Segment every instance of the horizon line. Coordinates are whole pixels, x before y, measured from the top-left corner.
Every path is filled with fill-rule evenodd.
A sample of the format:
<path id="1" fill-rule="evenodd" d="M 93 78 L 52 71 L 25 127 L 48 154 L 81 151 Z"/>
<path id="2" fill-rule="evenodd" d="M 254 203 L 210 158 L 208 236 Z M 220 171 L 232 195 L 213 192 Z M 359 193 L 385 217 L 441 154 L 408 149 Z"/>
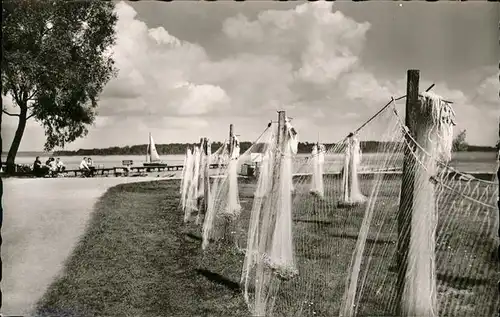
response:
<path id="1" fill-rule="evenodd" d="M 65 152 L 76 152 L 80 150 L 98 150 L 109 149 L 115 147 L 122 148 L 126 147 L 141 146 L 146 146 L 149 144 L 145 143 L 143 144 L 125 145 L 119 146 L 115 146 L 117 145 L 112 146 L 96 148 L 81 148 L 73 150 L 65 149 L 54 150 L 50 151 L 38 150 L 20 150 L 16 153 L 42 153 Z M 156 146 L 161 145 L 171 145 L 175 144 L 186 145 L 198 144 L 200 142 L 191 142 L 193 143 L 185 142 L 180 142 L 176 143 L 157 143 Z M 495 149 L 497 147 L 494 145 L 486 145 L 468 144 L 469 147 L 482 147 Z M 311 142 L 309 141 L 299 141 L 299 145 L 300 143 L 304 144 L 305 143 L 312 144 L 319 143 L 316 141 Z M 319 142 L 320 144 L 324 144 L 326 145 L 339 143 L 341 142 Z M 367 141 L 359 141 L 362 142 L 392 142 L 390 141 L 380 141 L 371 140 Z M 240 143 L 254 143 L 251 141 L 240 141 Z M 3 152 L 2 150 L 1 155 L 7 155 L 9 151 Z M 214 141 L 213 143 L 217 142 L 218 143 L 223 143 L 220 141 Z"/>

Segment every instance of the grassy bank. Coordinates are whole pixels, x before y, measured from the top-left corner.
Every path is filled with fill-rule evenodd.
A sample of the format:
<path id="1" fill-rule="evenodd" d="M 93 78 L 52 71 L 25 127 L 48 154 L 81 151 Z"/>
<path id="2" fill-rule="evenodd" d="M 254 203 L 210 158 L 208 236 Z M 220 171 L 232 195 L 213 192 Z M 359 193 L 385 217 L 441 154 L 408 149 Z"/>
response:
<path id="1" fill-rule="evenodd" d="M 185 226 L 182 222 L 182 213 L 179 208 L 178 181 L 164 181 L 148 183 L 120 185 L 109 190 L 99 201 L 86 233 L 70 258 L 60 278 L 53 283 L 38 305 L 38 313 L 42 315 L 65 316 L 245 316 L 249 313 L 238 286 L 243 262 L 243 255 L 226 246 L 210 245 L 206 253 L 201 250 L 200 229 L 192 225 Z M 276 303 L 277 314 L 285 316 L 300 311 L 302 316 L 329 316 L 338 315 L 352 254 L 366 207 L 336 209 L 334 200 L 320 203 L 305 194 L 294 211 L 294 240 L 300 276 L 281 286 Z M 451 307 L 442 307 L 441 316 L 454 316 L 475 314 L 490 315 L 499 304 L 495 298 L 495 263 L 489 252 L 495 248 L 488 240 L 479 246 L 477 241 L 486 226 L 480 218 L 462 214 L 455 217 L 441 229 L 451 233 L 438 239 L 438 273 L 440 298 Z M 396 220 L 397 197 L 386 197 L 390 192 L 382 190 L 380 195 L 389 203 L 378 205 L 366 246 L 371 253 L 371 266 L 379 268 L 368 275 L 361 307 L 359 313 L 363 315 L 383 314 L 395 283 L 396 272 L 388 270 L 395 262 L 391 254 L 395 247 L 395 235 L 394 224 Z M 243 246 L 245 242 L 254 184 L 241 183 L 240 196 L 243 211 L 239 236 Z M 464 261 L 463 255 L 474 256 L 474 260 Z M 369 180 L 361 185 L 369 192 Z M 399 185 L 386 183 L 387 189 Z M 443 219 L 451 219 L 446 214 Z M 374 235 L 379 228 L 380 234 Z"/>
<path id="2" fill-rule="evenodd" d="M 96 205 L 96 209 L 86 233 L 66 263 L 66 267 L 60 278 L 53 283 L 38 304 L 37 314 L 48 316 L 240 316 L 245 314 L 246 309 L 237 286 L 238 278 L 231 282 L 225 274 L 226 270 L 233 272 L 241 265 L 238 258 L 227 257 L 219 261 L 220 267 L 212 261 L 210 268 L 222 276 L 209 272 L 204 265 L 208 261 L 201 256 L 199 244 L 196 235 L 186 234 L 178 206 L 178 181 L 160 181 L 148 183 L 119 185 L 109 190 Z"/>

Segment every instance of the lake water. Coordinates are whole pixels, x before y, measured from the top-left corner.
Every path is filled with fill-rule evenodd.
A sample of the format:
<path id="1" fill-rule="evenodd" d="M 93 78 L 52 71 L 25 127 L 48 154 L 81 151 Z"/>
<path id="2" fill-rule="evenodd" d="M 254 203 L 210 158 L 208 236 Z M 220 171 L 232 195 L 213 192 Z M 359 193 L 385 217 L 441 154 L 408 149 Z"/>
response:
<path id="1" fill-rule="evenodd" d="M 459 152 L 454 154 L 450 165 L 464 172 L 492 172 L 496 171 L 497 165 L 497 153 L 493 152 Z M 133 160 L 133 166 L 141 166 L 145 161 L 145 156 L 131 155 L 113 155 L 111 156 L 92 156 L 94 164 L 99 167 L 115 167 L 122 166 L 122 160 Z M 363 155 L 361 164 L 363 168 L 371 168 L 375 166 L 380 167 L 383 159 L 385 155 L 378 153 L 367 153 Z M 325 172 L 339 171 L 343 163 L 344 156 L 341 154 L 326 155 Z M 82 156 L 62 156 L 60 157 L 68 169 L 77 169 L 82 159 Z M 298 154 L 294 161 L 294 171 L 306 172 L 307 168 L 303 168 L 307 163 L 308 154 Z M 160 158 L 169 165 L 182 165 L 184 160 L 184 155 L 164 155 Z M 34 155 L 24 155 L 21 153 L 16 159 L 16 164 L 33 164 L 35 157 Z M 402 159 L 398 159 L 390 163 L 395 167 L 402 167 Z M 44 163 L 48 156 L 40 156 Z M 5 161 L 4 154 L 1 161 Z"/>

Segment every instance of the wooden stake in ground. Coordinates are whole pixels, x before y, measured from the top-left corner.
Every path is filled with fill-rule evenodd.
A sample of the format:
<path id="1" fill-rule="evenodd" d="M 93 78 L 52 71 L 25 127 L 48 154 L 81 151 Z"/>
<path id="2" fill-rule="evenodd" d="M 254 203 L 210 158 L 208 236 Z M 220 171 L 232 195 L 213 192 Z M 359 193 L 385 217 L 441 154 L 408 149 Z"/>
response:
<path id="1" fill-rule="evenodd" d="M 206 214 L 207 213 L 210 196 L 210 184 L 209 171 L 210 167 L 211 147 L 210 141 L 207 137 L 204 140 L 204 146 L 203 151 L 205 156 L 204 167 L 204 192 L 203 207 L 202 211 L 203 219 Z"/>
<path id="2" fill-rule="evenodd" d="M 200 152 L 199 170 L 198 181 L 198 196 L 197 201 L 198 215 L 203 214 L 207 211 L 206 210 L 204 206 L 205 191 L 206 185 L 204 179 L 205 174 L 204 167 L 205 167 L 204 158 L 206 154 L 206 149 L 205 142 L 207 139 L 202 137 L 201 139 L 200 137 L 200 146 L 199 144 Z"/>
<path id="3" fill-rule="evenodd" d="M 499 183 L 499 195 L 497 200 L 498 216 L 500 220 L 500 116 L 499 118 L 499 125 L 498 130 L 499 136 L 497 146 L 497 152 L 498 158 L 497 156 L 498 164 L 497 176 L 497 180 Z M 497 255 L 497 260 L 499 260 L 500 262 L 500 245 L 498 246 Z M 498 232 L 498 236 L 500 239 L 500 225 L 499 223 Z M 498 290 L 500 293 L 500 280 L 498 283 Z"/>
<path id="4" fill-rule="evenodd" d="M 411 170 L 407 170 L 408 175 L 403 175 L 404 185 L 408 185 L 404 176 L 409 176 L 412 181 L 411 193 L 411 205 L 405 206 L 411 210 L 410 216 L 407 212 L 401 220 L 409 230 L 401 230 L 399 239 L 409 243 L 407 250 L 398 250 L 405 253 L 404 279 L 400 281 L 404 286 L 402 290 L 399 315 L 404 316 L 413 316 L 432 317 L 437 316 L 437 288 L 435 268 L 435 258 L 437 215 L 435 195 L 435 181 L 430 180 L 437 172 L 437 161 L 443 154 L 447 156 L 452 154 L 441 153 L 443 142 L 449 142 L 446 138 L 442 139 L 439 130 L 443 124 L 440 110 L 443 105 L 441 101 L 432 96 L 422 96 L 422 101 L 418 101 L 418 85 L 414 86 L 416 76 L 409 73 L 409 88 L 407 96 L 408 103 L 412 108 L 407 114 L 407 120 L 411 127 L 417 147 L 414 154 L 406 153 L 415 157 L 417 161 Z M 410 189 L 402 186 L 402 192 L 404 196 Z M 435 113 L 440 113 L 438 118 Z"/>
<path id="5" fill-rule="evenodd" d="M 229 160 L 227 163 L 226 167 L 229 168 L 233 156 L 234 146 L 234 129 L 233 124 L 230 124 L 229 129 L 229 137 L 228 146 Z M 224 220 L 224 227 L 223 238 L 226 243 L 231 235 L 231 223 L 230 219 L 226 218 Z M 230 209 L 230 205 L 229 203 L 229 207 Z M 229 211 L 232 212 L 232 210 Z M 236 240 L 235 243 L 237 243 Z"/>
<path id="6" fill-rule="evenodd" d="M 286 111 L 278 111 L 278 127 L 276 141 L 276 149 L 274 155 L 274 164 L 272 170 L 272 182 L 270 191 L 271 195 L 275 195 L 279 190 L 281 174 L 281 170 L 283 158 L 285 152 L 286 138 Z M 269 221 L 269 228 L 274 228 L 277 215 L 277 210 L 273 206 Z M 273 231 L 269 230 L 270 235 L 267 239 L 267 243 L 266 250 L 269 250 L 272 242 L 272 237 Z"/>
<path id="7" fill-rule="evenodd" d="M 234 147 L 234 128 L 233 124 L 230 124 L 229 129 L 229 136 L 228 151 L 231 158 L 233 153 Z"/>
<path id="8" fill-rule="evenodd" d="M 401 310 L 402 296 L 405 285 L 405 277 L 408 265 L 407 258 L 410 241 L 411 224 L 413 204 L 414 176 L 415 160 L 413 153 L 414 149 L 413 142 L 410 137 L 406 136 L 406 143 L 412 147 L 405 146 L 404 151 L 404 158 L 400 199 L 400 204 L 397 217 L 398 221 L 397 267 L 398 272 L 397 281 L 397 308 L 396 315 L 403 316 L 403 311 Z M 405 124 L 408 129 L 408 133 L 415 139 L 415 131 L 416 113 L 415 109 L 419 106 L 419 70 L 407 70 L 407 77 L 406 110 Z"/>

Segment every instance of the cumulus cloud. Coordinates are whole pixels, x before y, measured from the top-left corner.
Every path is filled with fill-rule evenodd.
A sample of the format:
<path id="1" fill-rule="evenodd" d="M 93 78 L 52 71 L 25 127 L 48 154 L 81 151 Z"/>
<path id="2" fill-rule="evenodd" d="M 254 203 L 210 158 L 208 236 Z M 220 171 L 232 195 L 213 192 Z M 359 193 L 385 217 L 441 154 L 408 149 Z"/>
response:
<path id="1" fill-rule="evenodd" d="M 325 1 L 300 5 L 293 9 L 284 11 L 272 10 L 263 12 L 254 20 L 250 20 L 241 14 L 226 20 L 223 25 L 223 32 L 226 37 L 226 45 L 229 51 L 243 59 L 238 58 L 238 62 L 256 66 L 263 74 L 259 74 L 259 78 L 263 79 L 268 85 L 270 93 L 266 94 L 267 100 L 278 100 L 284 103 L 297 102 L 301 100 L 324 99 L 334 90 L 338 88 L 340 82 L 350 79 L 344 76 L 359 69 L 359 55 L 364 46 L 366 34 L 370 27 L 369 23 L 359 23 L 344 15 L 339 11 L 332 13 L 332 4 Z M 243 83 L 250 77 L 244 76 Z"/>
<path id="2" fill-rule="evenodd" d="M 307 100 L 323 100 L 343 84 L 356 90 L 356 80 L 365 73 L 355 76 L 360 69 L 359 55 L 363 48 L 369 23 L 359 23 L 339 12 L 332 13 L 331 4 L 323 2 L 299 5 L 295 9 L 283 11 L 275 10 L 264 11 L 252 20 L 241 14 L 227 19 L 223 24 L 219 40 L 227 49 L 227 55 L 217 60 L 211 60 L 206 51 L 199 45 L 182 41 L 174 37 L 161 27 L 149 29 L 146 24 L 138 20 L 134 9 L 121 1 L 116 8 L 119 18 L 117 27 L 118 39 L 114 52 L 117 66 L 120 70 L 119 77 L 108 85 L 103 97 L 127 99 L 134 103 L 134 107 L 147 107 L 149 113 L 171 115 L 204 115 L 230 108 L 235 113 L 260 115 L 264 112 L 294 103 L 307 104 Z M 370 93 L 370 88 L 384 92 L 373 76 L 369 78 L 371 86 L 346 96 L 356 100 Z M 114 111 L 138 115 L 126 105 L 102 110 Z"/>
<path id="3" fill-rule="evenodd" d="M 367 31 L 371 28 L 368 22 L 359 23 L 338 11 L 333 14 L 331 3 L 321 2 L 300 5 L 290 10 L 270 10 L 262 12 L 253 20 L 241 14 L 224 20 L 220 33 L 216 39 L 221 46 L 227 48 L 226 53 L 216 59 L 211 58 L 205 49 L 197 44 L 184 41 L 173 36 L 162 27 L 150 28 L 138 18 L 134 9 L 123 1 L 115 6 L 119 19 L 117 26 L 117 43 L 113 51 L 119 73 L 118 77 L 110 82 L 103 94 L 99 113 L 106 116 L 153 117 L 158 120 L 149 122 L 150 126 L 163 124 L 159 117 L 211 117 L 213 122 L 214 116 L 243 116 L 259 118 L 273 116 L 275 110 L 284 109 L 293 111 L 297 115 L 306 115 L 314 111 L 311 121 L 323 121 L 321 117 L 338 116 L 348 108 L 352 113 L 352 101 L 362 110 L 364 106 L 389 98 L 390 93 L 373 75 L 363 69 L 359 56 L 364 47 Z"/>
<path id="4" fill-rule="evenodd" d="M 332 12 L 332 3 L 322 1 L 302 4 L 288 10 L 269 10 L 261 12 L 253 18 L 240 14 L 226 19 L 217 34 L 209 34 L 219 46 L 217 54 L 213 55 L 203 47 L 176 37 L 163 27 L 150 27 L 138 17 L 133 7 L 124 2 L 118 3 L 115 9 L 118 15 L 117 42 L 112 51 L 119 73 L 105 88 L 100 101 L 99 114 L 101 118 L 91 130 L 87 139 L 90 146 L 108 146 L 124 142 L 129 144 L 137 143 L 137 134 L 151 132 L 165 137 L 157 142 L 194 141 L 201 135 L 224 140 L 227 124 L 234 123 L 243 129 L 241 138 L 251 139 L 262 131 L 251 127 L 275 118 L 274 110 L 285 109 L 293 114 L 298 129 L 315 127 L 334 141 L 361 123 L 393 96 L 405 94 L 405 78 L 387 80 L 376 76 L 360 57 L 365 49 L 366 39 L 372 26 L 369 22 L 356 21 L 339 11 Z M 479 84 L 476 99 L 466 96 L 462 91 L 450 88 L 444 83 L 437 83 L 433 91 L 454 102 L 461 115 L 456 122 L 470 122 L 472 118 L 479 118 L 484 105 L 497 103 L 497 78 L 491 77 Z M 137 130 L 124 141 L 116 142 L 131 126 Z M 310 135 L 301 133 L 301 139 L 316 138 L 316 132 L 312 131 Z M 108 144 L 103 144 L 101 134 L 108 134 Z M 423 81 L 420 86 L 424 89 L 432 83 Z M 87 143 L 79 141 L 73 145 L 77 147 Z"/>
<path id="5" fill-rule="evenodd" d="M 124 2 L 116 4 L 116 11 L 119 18 L 116 28 L 117 32 L 117 42 L 113 50 L 113 55 L 119 72 L 118 76 L 109 83 L 102 94 L 103 105 L 100 110 L 100 114 L 109 115 L 136 116 L 147 115 L 180 116 L 205 114 L 228 106 L 230 99 L 221 87 L 208 84 L 199 84 L 191 79 L 197 71 L 198 66 L 209 60 L 205 50 L 198 45 L 182 41 L 169 34 L 163 27 L 150 28 L 143 22 L 137 19 L 137 14 L 133 8 Z"/>
<path id="6" fill-rule="evenodd" d="M 497 111 L 500 111 L 499 82 L 500 78 L 498 73 L 488 77 L 482 81 L 477 89 L 475 97 L 479 102 L 488 104 L 496 108 Z"/>

